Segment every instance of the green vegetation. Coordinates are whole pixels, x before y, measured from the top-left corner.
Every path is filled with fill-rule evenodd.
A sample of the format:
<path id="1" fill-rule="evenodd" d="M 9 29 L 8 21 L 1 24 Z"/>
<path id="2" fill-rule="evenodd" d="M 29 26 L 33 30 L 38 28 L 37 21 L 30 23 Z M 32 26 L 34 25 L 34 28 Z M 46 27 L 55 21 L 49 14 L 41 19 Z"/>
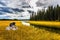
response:
<path id="1" fill-rule="evenodd" d="M 45 10 L 39 11 L 38 10 L 37 15 L 33 16 L 32 16 L 30 20 L 34 20 L 39 21 L 39 20 L 52 21 L 60 21 L 60 6 L 58 4 L 56 7 L 50 6 L 48 8 L 45 12 Z"/>

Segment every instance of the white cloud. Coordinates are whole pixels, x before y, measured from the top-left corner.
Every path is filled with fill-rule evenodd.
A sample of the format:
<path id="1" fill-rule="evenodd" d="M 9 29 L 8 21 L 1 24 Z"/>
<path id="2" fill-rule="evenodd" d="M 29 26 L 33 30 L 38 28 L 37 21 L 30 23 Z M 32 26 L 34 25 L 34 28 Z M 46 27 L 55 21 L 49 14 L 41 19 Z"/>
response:
<path id="1" fill-rule="evenodd" d="M 25 2 L 25 1 L 31 5 L 31 7 L 33 7 L 34 9 L 32 10 L 37 11 L 38 9 L 42 9 L 44 6 L 55 5 L 59 4 L 60 5 L 60 0 L 0 0 L 1 1 L 6 4 L 7 6 L 5 6 L 5 7 L 10 7 L 10 8 L 19 8 L 20 9 L 20 4 L 21 4 L 21 1 L 24 1 Z M 8 18 L 13 19 L 13 18 L 17 18 L 17 19 L 30 19 L 30 16 L 28 16 L 26 15 L 27 13 L 25 14 L 24 15 L 22 14 L 23 16 L 25 16 L 25 17 L 18 17 L 22 15 L 20 13 L 19 14 L 9 14 L 9 13 L 7 13 L 3 15 L 4 16 L 5 15 L 5 16 L 10 16 L 10 17 L 8 17 Z M 41 4 L 45 4 L 39 7 L 37 7 L 36 3 L 37 1 L 40 2 Z M 2 15 L 0 15 L 0 18 L 4 18 L 4 17 L 2 17 Z M 3 6 L 0 4 L 0 7 L 4 7 L 4 6 Z M 27 10 L 26 8 L 25 10 Z M 11 10 L 12 11 L 12 10 Z M 29 14 L 28 14 L 29 15 Z M 6 18 L 7 18 L 7 17 Z"/>
<path id="2" fill-rule="evenodd" d="M 33 6 L 35 12 L 36 10 L 36 13 L 38 9 L 44 9 L 42 8 L 47 7 L 51 5 L 56 6 L 58 3 L 60 6 L 60 0 L 31 0 L 29 4 L 32 6 Z M 37 5 L 41 5 L 39 6 L 37 8 Z M 35 4 L 38 3 L 40 4 Z"/>

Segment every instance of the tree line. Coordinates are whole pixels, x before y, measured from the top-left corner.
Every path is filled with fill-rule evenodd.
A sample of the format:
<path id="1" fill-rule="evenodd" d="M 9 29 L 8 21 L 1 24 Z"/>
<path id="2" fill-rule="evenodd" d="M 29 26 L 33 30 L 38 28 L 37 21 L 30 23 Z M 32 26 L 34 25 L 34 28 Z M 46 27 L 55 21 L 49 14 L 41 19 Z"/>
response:
<path id="1" fill-rule="evenodd" d="M 49 6 L 47 10 L 45 12 L 44 8 L 41 12 L 40 9 L 37 13 L 37 15 L 31 17 L 30 20 L 41 21 L 39 20 L 48 21 L 60 21 L 60 6 L 58 5 L 54 7 L 53 6 Z M 34 15 L 33 13 L 32 15 Z"/>

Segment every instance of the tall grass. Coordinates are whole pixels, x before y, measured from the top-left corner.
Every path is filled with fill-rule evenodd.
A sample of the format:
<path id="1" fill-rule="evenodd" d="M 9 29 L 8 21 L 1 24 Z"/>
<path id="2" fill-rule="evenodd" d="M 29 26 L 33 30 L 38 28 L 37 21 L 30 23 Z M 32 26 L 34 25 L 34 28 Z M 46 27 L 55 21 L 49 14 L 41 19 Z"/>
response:
<path id="1" fill-rule="evenodd" d="M 38 28 L 31 26 L 26 26 L 22 25 L 20 21 L 16 22 L 18 21 L 15 21 L 18 28 L 19 29 L 14 31 L 12 30 L 7 31 L 9 30 L 5 30 L 5 29 L 8 25 L 10 22 L 14 22 L 12 21 L 7 21 L 9 22 L 5 21 L 2 22 L 0 21 L 1 24 L 0 23 L 0 35 L 0 40 L 60 40 L 60 34 L 58 33 L 53 32 L 49 31 L 44 28 Z M 3 24 L 4 24 L 3 26 L 2 23 Z"/>

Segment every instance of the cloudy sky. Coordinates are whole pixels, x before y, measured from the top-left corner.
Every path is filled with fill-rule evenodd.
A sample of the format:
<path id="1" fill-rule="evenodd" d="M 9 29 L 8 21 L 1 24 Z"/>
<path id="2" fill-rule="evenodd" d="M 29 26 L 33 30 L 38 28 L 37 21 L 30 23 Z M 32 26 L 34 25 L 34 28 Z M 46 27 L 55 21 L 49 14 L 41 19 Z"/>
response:
<path id="1" fill-rule="evenodd" d="M 0 3 L 2 3 L 6 4 L 4 5 L 5 7 L 5 5 L 9 7 L 16 8 L 17 6 L 17 8 L 21 6 L 18 6 L 22 3 L 20 2 L 28 2 L 30 5 L 35 7 L 36 6 L 36 2 L 39 2 L 40 4 L 40 5 L 44 6 L 50 4 L 50 5 L 54 5 L 59 4 L 60 6 L 60 0 L 0 0 Z M 0 8 L 2 5 L 0 4 Z M 37 3 L 37 5 L 38 5 L 38 4 Z M 44 4 L 45 5 L 43 5 L 43 4 Z"/>
<path id="2" fill-rule="evenodd" d="M 19 13 L 19 14 L 10 14 L 10 13 L 8 13 L 8 12 L 15 12 L 14 10 L 12 10 L 12 8 L 15 9 L 17 8 L 17 10 L 20 9 L 21 6 L 21 2 L 27 2 L 29 5 L 34 8 L 34 11 L 37 11 L 38 9 L 37 7 L 39 7 L 41 10 L 43 7 L 46 7 L 50 5 L 56 6 L 58 4 L 60 5 L 60 0 L 0 0 L 0 19 L 4 19 L 5 18 L 5 19 L 14 19 L 15 17 L 16 19 L 29 19 L 29 16 L 25 15 L 24 13 L 23 15 L 25 15 L 24 18 L 20 17 L 22 14 Z M 9 11 L 7 12 L 7 10 Z M 28 15 L 30 15 L 29 13 Z M 13 15 L 15 15 L 14 17 Z M 20 16 L 19 15 L 20 14 Z M 3 7 L 3 8 L 2 7 Z M 6 8 L 5 7 L 6 7 Z M 7 7 L 8 7 L 8 8 Z M 7 9 L 6 8 L 7 8 Z M 6 10 L 5 9 L 6 9 Z M 11 16 L 12 15 L 12 16 Z"/>

